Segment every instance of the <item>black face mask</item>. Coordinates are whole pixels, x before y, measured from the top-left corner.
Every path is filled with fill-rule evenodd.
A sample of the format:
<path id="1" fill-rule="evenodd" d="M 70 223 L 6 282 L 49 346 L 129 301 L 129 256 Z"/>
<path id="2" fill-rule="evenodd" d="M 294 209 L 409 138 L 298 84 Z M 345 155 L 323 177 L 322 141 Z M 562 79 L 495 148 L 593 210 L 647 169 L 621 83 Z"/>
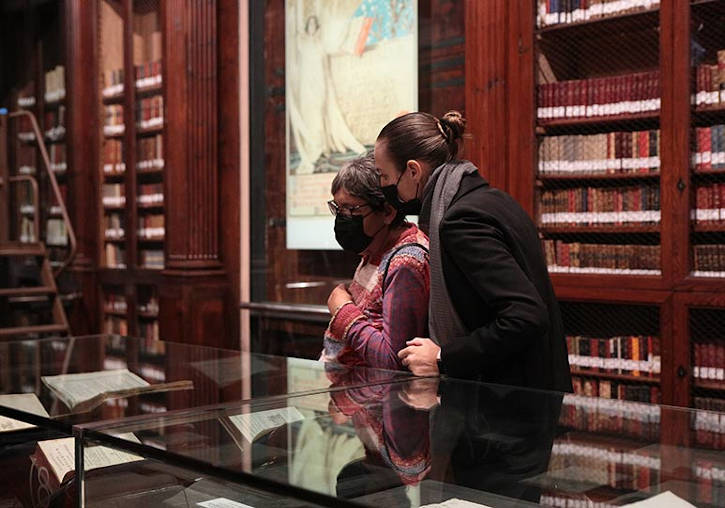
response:
<path id="1" fill-rule="evenodd" d="M 381 190 L 387 202 L 397 210 L 399 214 L 406 216 L 407 215 L 419 215 L 422 207 L 422 201 L 417 197 L 418 189 L 418 184 L 416 187 L 416 197 L 407 201 L 402 201 L 399 196 L 397 187 L 404 172 L 407 171 L 407 166 L 405 171 L 401 173 L 396 183 L 381 187 Z"/>
<path id="2" fill-rule="evenodd" d="M 363 219 L 367 216 L 357 215 L 348 216 L 337 213 L 335 220 L 335 224 L 334 228 L 336 240 L 344 250 L 350 251 L 359 254 L 369 247 L 376 234 L 385 227 L 385 223 L 373 236 L 366 235 L 364 231 Z"/>

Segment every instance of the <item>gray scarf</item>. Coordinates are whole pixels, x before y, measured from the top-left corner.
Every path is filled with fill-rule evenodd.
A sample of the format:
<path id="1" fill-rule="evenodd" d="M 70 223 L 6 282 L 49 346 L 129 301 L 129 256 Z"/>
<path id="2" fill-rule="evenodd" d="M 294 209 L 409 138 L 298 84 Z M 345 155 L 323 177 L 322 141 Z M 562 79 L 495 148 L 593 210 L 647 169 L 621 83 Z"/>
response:
<path id="1" fill-rule="evenodd" d="M 440 224 L 454 197 L 457 193 L 464 176 L 477 172 L 477 168 L 469 161 L 453 161 L 442 165 L 435 169 L 425 187 L 420 218 L 420 228 L 428 234 L 430 242 L 430 287 L 429 310 L 429 332 L 432 339 L 439 345 L 443 345 L 452 339 L 467 334 L 467 330 L 451 302 L 445 282 L 441 257 L 440 230 Z"/>

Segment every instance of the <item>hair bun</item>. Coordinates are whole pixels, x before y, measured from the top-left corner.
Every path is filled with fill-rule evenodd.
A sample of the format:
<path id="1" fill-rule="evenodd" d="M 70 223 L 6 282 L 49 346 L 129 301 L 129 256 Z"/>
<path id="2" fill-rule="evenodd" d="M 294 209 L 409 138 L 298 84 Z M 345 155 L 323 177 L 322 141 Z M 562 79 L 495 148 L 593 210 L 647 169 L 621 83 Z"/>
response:
<path id="1" fill-rule="evenodd" d="M 465 132 L 466 121 L 460 112 L 455 110 L 451 110 L 441 117 L 440 122 L 443 128 L 446 132 L 446 137 L 449 143 L 457 142 L 463 138 L 464 130 Z"/>

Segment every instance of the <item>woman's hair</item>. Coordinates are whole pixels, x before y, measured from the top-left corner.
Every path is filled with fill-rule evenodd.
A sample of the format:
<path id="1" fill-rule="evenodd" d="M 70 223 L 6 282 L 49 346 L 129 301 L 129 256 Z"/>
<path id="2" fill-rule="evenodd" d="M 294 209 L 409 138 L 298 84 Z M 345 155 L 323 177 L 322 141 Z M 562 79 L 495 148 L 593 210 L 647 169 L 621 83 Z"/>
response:
<path id="1" fill-rule="evenodd" d="M 366 154 L 366 155 L 353 159 L 342 167 L 333 180 L 331 186 L 331 194 L 336 194 L 339 190 L 343 189 L 351 195 L 363 200 L 374 211 L 380 212 L 384 210 L 386 199 L 381 189 L 372 151 Z M 399 214 L 392 223 L 391 226 L 398 226 L 404 222 L 405 217 Z"/>
<path id="2" fill-rule="evenodd" d="M 373 209 L 379 211 L 384 209 L 385 198 L 380 187 L 372 153 L 353 159 L 342 167 L 333 180 L 331 186 L 331 194 L 336 194 L 339 190 L 343 189 L 351 195 L 361 199 Z"/>
<path id="3" fill-rule="evenodd" d="M 434 168 L 457 158 L 461 141 L 464 133 L 466 122 L 459 111 L 448 111 L 440 120 L 431 114 L 420 112 L 408 113 L 389 122 L 381 131 L 377 140 L 384 141 L 388 153 L 399 171 L 403 171 L 408 160 L 421 160 L 429 164 Z"/>

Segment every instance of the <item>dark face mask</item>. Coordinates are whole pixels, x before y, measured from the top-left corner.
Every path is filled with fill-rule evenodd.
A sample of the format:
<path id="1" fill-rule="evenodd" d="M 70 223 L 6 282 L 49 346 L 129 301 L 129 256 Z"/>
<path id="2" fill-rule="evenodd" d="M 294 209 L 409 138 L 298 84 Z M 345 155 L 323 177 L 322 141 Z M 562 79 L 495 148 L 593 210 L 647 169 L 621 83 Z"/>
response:
<path id="1" fill-rule="evenodd" d="M 357 215 L 348 216 L 337 213 L 335 220 L 335 224 L 334 228 L 336 240 L 344 250 L 350 251 L 359 254 L 369 247 L 375 236 L 367 236 L 364 231 L 363 219 L 367 216 Z M 384 228 L 384 224 L 375 234 Z"/>
<path id="2" fill-rule="evenodd" d="M 405 215 L 419 215 L 422 207 L 422 201 L 417 197 L 418 189 L 418 184 L 416 187 L 416 197 L 407 201 L 402 201 L 398 194 L 398 185 L 405 171 L 407 171 L 407 167 L 400 175 L 396 183 L 381 187 L 382 192 L 387 202 L 397 210 L 399 214 Z"/>

